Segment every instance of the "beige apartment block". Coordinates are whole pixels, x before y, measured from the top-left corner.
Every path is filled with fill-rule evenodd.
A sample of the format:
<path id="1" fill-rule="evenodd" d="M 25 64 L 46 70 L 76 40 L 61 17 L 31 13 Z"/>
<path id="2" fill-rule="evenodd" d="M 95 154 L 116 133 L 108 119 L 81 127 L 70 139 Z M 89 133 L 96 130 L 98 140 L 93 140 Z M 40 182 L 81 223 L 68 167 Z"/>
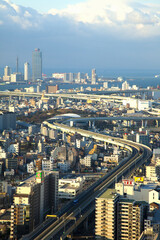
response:
<path id="1" fill-rule="evenodd" d="M 95 218 L 95 234 L 97 239 L 101 239 L 110 240 L 116 239 L 116 231 L 117 227 L 116 220 L 117 207 L 118 195 L 115 190 L 116 189 L 109 189 L 104 193 L 100 196 L 100 197 L 96 199 Z"/>
<path id="2" fill-rule="evenodd" d="M 117 207 L 117 239 L 120 240 L 138 240 L 141 234 L 143 225 L 143 207 L 146 205 L 142 203 L 144 202 L 136 202 L 135 200 L 129 199 L 122 199 L 118 202 Z"/>

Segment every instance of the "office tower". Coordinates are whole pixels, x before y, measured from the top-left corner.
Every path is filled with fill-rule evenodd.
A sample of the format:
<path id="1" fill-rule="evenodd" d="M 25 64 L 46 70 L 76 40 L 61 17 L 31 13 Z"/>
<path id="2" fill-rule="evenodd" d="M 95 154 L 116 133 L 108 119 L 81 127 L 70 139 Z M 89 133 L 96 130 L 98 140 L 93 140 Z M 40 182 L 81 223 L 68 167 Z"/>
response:
<path id="1" fill-rule="evenodd" d="M 10 81 L 11 75 L 11 68 L 8 66 L 7 65 L 4 69 L 4 72 L 3 81 Z"/>
<path id="2" fill-rule="evenodd" d="M 26 81 L 30 80 L 30 65 L 27 61 L 24 65 L 24 80 Z"/>
<path id="3" fill-rule="evenodd" d="M 35 81 L 38 79 L 41 79 L 42 77 L 42 52 L 40 52 L 40 49 L 35 49 L 32 53 L 32 80 Z"/>
<path id="4" fill-rule="evenodd" d="M 96 238 L 113 240 L 116 239 L 116 235 L 117 225 L 116 221 L 117 207 L 118 195 L 114 189 L 109 189 L 98 198 L 96 198 L 95 217 L 95 232 Z"/>
<path id="5" fill-rule="evenodd" d="M 46 214 L 55 212 L 57 210 L 58 198 L 58 183 L 59 173 L 54 171 L 55 172 L 49 172 L 39 171 L 27 179 L 20 184 L 16 188 L 16 192 L 14 195 L 13 205 L 11 207 L 11 224 L 10 239 L 16 239 L 25 234 L 32 231 L 34 228 L 44 220 Z"/>
<path id="6" fill-rule="evenodd" d="M 92 84 L 96 84 L 97 79 L 96 70 L 97 69 L 92 69 L 91 83 Z"/>

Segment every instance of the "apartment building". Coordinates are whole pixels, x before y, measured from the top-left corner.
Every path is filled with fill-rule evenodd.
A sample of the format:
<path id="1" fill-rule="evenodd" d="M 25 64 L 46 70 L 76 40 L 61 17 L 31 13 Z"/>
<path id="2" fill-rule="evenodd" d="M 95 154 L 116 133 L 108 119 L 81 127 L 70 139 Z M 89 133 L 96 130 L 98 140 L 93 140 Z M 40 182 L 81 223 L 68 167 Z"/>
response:
<path id="1" fill-rule="evenodd" d="M 147 205 L 142 203 L 144 202 L 136 202 L 135 200 L 129 199 L 122 199 L 118 202 L 117 207 L 117 239 L 122 240 L 120 239 L 127 240 L 131 239 L 134 240 L 138 240 L 140 236 L 143 229 L 143 218 L 144 214 L 143 209 L 144 211 L 144 206 L 146 206 Z"/>
<path id="2" fill-rule="evenodd" d="M 11 207 L 11 224 L 10 239 L 15 239 L 23 234 L 30 232 L 39 224 L 43 221 L 46 214 L 55 212 L 57 210 L 58 200 L 58 186 L 59 172 L 49 172 L 39 171 L 27 179 L 17 186 L 16 191 L 14 195 L 13 205 Z"/>
<path id="3" fill-rule="evenodd" d="M 115 189 L 108 189 L 107 191 L 102 194 L 99 198 L 96 198 L 95 217 L 95 234 L 97 239 L 107 239 L 112 240 L 116 239 L 117 224 L 117 202 L 119 198 L 117 193 L 116 193 Z"/>
<path id="4" fill-rule="evenodd" d="M 96 239 L 115 240 L 138 240 L 144 228 L 143 224 L 145 215 L 147 213 L 148 205 L 146 202 L 139 201 L 139 202 L 132 199 L 128 199 L 122 198 L 117 194 L 115 189 L 108 189 L 108 190 L 101 195 L 101 196 L 96 199 L 95 216 L 95 231 Z"/>

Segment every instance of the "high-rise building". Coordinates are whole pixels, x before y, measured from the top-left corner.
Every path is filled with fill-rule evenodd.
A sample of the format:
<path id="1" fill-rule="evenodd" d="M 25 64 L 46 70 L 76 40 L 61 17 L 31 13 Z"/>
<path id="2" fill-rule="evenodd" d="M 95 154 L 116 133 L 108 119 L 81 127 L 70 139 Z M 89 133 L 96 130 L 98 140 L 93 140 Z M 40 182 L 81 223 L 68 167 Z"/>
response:
<path id="1" fill-rule="evenodd" d="M 92 84 L 96 84 L 97 78 L 96 69 L 92 69 L 91 83 Z"/>
<path id="2" fill-rule="evenodd" d="M 128 90 L 130 87 L 127 81 L 126 81 L 122 83 L 122 90 Z"/>
<path id="3" fill-rule="evenodd" d="M 41 53 L 40 49 L 36 48 L 38 49 L 35 49 L 32 53 L 32 80 L 35 81 L 38 79 L 41 79 L 42 77 L 42 51 Z"/>
<path id="4" fill-rule="evenodd" d="M 144 226 L 144 219 L 148 209 L 148 205 L 147 202 L 141 201 L 136 201 L 132 199 L 121 198 L 117 193 L 115 189 L 108 189 L 108 190 L 101 195 L 101 196 L 96 199 L 95 216 L 95 230 L 96 238 L 98 239 L 121 240 L 119 239 L 128 240 L 138 240 L 143 230 Z"/>
<path id="5" fill-rule="evenodd" d="M 135 200 L 131 199 L 122 199 L 118 202 L 117 211 L 117 239 L 122 239 L 127 240 L 129 239 L 134 240 L 138 240 L 143 230 L 144 213 L 145 208 L 147 208 L 147 203 L 143 202 L 136 202 Z"/>
<path id="6" fill-rule="evenodd" d="M 39 171 L 27 179 L 20 184 L 16 188 L 16 192 L 14 195 L 14 202 L 11 208 L 11 224 L 10 239 L 16 239 L 20 237 L 24 234 L 30 232 L 39 224 L 44 220 L 45 214 L 54 212 L 57 210 L 58 196 L 58 183 L 59 173 L 54 171 L 49 172 Z"/>
<path id="7" fill-rule="evenodd" d="M 30 65 L 27 61 L 24 65 L 24 80 L 26 81 L 30 80 Z"/>
<path id="8" fill-rule="evenodd" d="M 116 239 L 117 221 L 116 217 L 117 213 L 117 207 L 118 195 L 114 189 L 109 189 L 104 193 L 100 196 L 100 197 L 96 199 L 95 218 L 95 230 L 96 238 L 113 240 Z"/>
<path id="9" fill-rule="evenodd" d="M 3 81 L 10 81 L 11 75 L 11 68 L 8 66 L 7 65 L 4 69 L 4 72 Z"/>

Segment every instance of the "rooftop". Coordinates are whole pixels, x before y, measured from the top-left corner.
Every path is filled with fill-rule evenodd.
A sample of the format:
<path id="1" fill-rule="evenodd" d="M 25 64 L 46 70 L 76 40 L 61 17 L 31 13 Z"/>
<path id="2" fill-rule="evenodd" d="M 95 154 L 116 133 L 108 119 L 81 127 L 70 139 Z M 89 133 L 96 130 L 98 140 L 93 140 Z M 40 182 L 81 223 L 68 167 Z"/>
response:
<path id="1" fill-rule="evenodd" d="M 112 199 L 116 197 L 117 195 L 116 190 L 114 189 L 107 189 L 107 191 L 102 194 L 99 198 L 110 199 Z"/>

